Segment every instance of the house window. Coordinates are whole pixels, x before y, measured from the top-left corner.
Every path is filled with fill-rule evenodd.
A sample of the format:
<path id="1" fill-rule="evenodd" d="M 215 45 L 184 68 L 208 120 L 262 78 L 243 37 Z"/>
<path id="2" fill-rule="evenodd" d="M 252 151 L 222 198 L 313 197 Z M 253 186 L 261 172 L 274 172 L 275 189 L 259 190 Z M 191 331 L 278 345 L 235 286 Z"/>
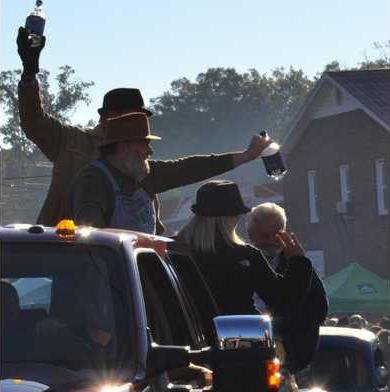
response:
<path id="1" fill-rule="evenodd" d="M 389 199 L 388 188 L 388 167 L 387 163 L 385 159 L 377 159 L 376 162 L 376 181 L 377 195 L 377 199 L 378 215 L 387 215 L 389 211 L 389 205 L 388 197 Z"/>
<path id="2" fill-rule="evenodd" d="M 343 202 L 347 202 L 351 201 L 350 179 L 349 172 L 349 165 L 342 165 L 339 167 L 340 179 L 341 200 Z"/>
<path id="3" fill-rule="evenodd" d="M 316 174 L 316 170 L 311 170 L 309 171 L 308 172 L 308 178 L 309 200 L 309 204 L 310 222 L 313 223 L 318 223 L 319 221 L 317 203 L 317 197 L 318 199 L 317 193 Z"/>

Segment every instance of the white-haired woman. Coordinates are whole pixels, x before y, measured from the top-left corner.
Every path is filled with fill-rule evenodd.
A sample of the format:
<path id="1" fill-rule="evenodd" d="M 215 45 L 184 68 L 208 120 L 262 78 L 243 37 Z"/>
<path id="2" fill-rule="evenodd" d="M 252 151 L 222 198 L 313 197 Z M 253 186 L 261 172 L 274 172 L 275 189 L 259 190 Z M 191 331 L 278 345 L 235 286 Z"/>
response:
<path id="1" fill-rule="evenodd" d="M 200 187 L 197 193 L 196 203 L 192 207 L 195 216 L 179 231 L 176 238 L 180 248 L 190 252 L 203 274 L 214 295 L 221 314 L 244 314 L 257 313 L 252 300 L 255 292 L 267 305 L 270 310 L 277 314 L 281 314 L 293 303 L 302 300 L 309 288 L 312 274 L 312 266 L 310 260 L 304 257 L 302 248 L 297 239 L 284 232 L 280 233 L 279 238 L 290 265 L 287 272 L 283 277 L 275 273 L 264 258 L 259 250 L 244 242 L 236 233 L 236 227 L 240 216 L 250 211 L 244 204 L 237 185 L 230 181 L 210 181 Z"/>

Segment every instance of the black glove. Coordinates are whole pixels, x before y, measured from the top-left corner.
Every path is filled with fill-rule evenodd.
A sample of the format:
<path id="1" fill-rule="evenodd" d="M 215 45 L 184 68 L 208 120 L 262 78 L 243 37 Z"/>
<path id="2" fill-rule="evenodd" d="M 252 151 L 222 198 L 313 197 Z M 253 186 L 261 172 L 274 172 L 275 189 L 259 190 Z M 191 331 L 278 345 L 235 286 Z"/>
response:
<path id="1" fill-rule="evenodd" d="M 24 69 L 24 74 L 29 75 L 36 75 L 39 71 L 39 57 L 41 51 L 45 45 L 45 36 L 42 36 L 39 45 L 32 47 L 32 40 L 27 29 L 20 27 L 18 32 L 17 43 L 18 49 L 18 53 L 22 61 Z"/>

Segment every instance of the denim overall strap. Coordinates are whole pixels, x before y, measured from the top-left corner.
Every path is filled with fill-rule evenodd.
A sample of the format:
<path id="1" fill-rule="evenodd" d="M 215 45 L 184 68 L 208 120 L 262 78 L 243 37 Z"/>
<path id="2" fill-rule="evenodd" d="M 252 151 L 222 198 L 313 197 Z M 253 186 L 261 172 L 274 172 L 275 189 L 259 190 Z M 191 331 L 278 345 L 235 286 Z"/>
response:
<path id="1" fill-rule="evenodd" d="M 112 185 L 115 195 L 115 203 L 109 226 L 111 228 L 115 228 L 138 231 L 153 234 L 155 234 L 156 228 L 156 215 L 152 197 L 144 190 L 142 188 L 138 188 L 132 195 L 125 195 L 121 193 L 120 186 L 111 173 L 106 165 L 101 161 L 93 161 L 91 164 L 104 172 Z"/>

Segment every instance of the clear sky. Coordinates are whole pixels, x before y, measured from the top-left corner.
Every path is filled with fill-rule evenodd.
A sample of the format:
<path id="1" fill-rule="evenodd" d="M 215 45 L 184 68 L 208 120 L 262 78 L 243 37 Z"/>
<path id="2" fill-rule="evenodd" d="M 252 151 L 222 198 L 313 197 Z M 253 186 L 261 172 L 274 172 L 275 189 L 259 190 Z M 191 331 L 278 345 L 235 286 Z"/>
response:
<path id="1" fill-rule="evenodd" d="M 47 18 L 46 27 L 47 44 L 41 57 L 41 65 L 54 74 L 61 65 L 68 64 L 74 67 L 79 78 L 97 82 L 90 91 L 92 99 L 90 107 L 81 107 L 74 116 L 75 122 L 86 122 L 89 118 L 97 119 L 96 109 L 100 107 L 104 93 L 110 89 L 122 86 L 140 87 L 146 101 L 161 94 L 170 87 L 170 81 L 184 76 L 194 80 L 196 75 L 210 67 L 234 67 L 241 72 L 253 67 L 262 72 L 267 72 L 278 66 L 292 66 L 302 68 L 310 77 L 322 70 L 324 65 L 335 59 L 344 65 L 351 66 L 362 60 L 365 54 L 375 55 L 371 44 L 376 41 L 383 42 L 389 39 L 390 0 L 297 0 L 293 1 L 287 0 L 224 0 L 153 0 L 145 1 L 119 0 L 114 1 L 86 0 L 44 0 L 43 8 Z M 0 58 L 2 70 L 21 67 L 15 45 L 17 28 L 24 23 L 27 15 L 33 8 L 34 0 L 1 0 L 1 39 Z"/>

